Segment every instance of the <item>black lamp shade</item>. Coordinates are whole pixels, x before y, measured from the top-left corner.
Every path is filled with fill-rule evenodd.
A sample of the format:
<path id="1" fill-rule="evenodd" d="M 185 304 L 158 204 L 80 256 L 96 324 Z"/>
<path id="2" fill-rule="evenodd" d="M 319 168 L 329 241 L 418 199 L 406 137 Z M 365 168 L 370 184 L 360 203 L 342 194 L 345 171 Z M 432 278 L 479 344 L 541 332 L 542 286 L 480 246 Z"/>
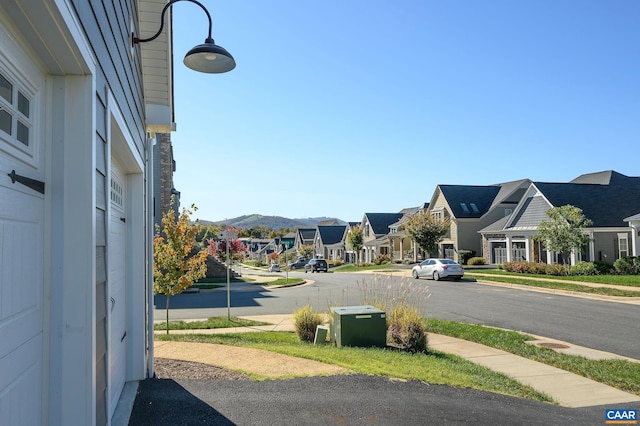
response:
<path id="1" fill-rule="evenodd" d="M 213 39 L 207 38 L 204 44 L 197 45 L 186 54 L 183 61 L 186 66 L 196 71 L 207 73 L 224 73 L 233 70 L 236 65 L 234 58 L 223 48 L 215 44 Z"/>

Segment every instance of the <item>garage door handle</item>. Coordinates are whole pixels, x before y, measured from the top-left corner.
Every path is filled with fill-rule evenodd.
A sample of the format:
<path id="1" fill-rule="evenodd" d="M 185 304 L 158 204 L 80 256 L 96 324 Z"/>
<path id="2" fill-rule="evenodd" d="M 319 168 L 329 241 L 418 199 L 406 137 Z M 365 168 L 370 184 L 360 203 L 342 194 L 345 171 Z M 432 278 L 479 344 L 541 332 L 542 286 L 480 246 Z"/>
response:
<path id="1" fill-rule="evenodd" d="M 12 184 L 17 182 L 22 184 L 44 195 L 45 189 L 45 184 L 44 182 L 33 179 L 16 174 L 15 170 L 11 170 L 13 171 L 7 175 L 11 178 Z"/>

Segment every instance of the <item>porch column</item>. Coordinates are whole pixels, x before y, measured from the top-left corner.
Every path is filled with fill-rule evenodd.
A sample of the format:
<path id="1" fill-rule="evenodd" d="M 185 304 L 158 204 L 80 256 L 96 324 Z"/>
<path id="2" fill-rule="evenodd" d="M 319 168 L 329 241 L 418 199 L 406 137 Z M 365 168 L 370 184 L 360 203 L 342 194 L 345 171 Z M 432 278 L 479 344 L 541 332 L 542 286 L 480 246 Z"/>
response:
<path id="1" fill-rule="evenodd" d="M 593 232 L 590 232 L 589 235 L 590 240 L 588 244 L 589 244 L 589 259 L 585 260 L 590 261 L 592 262 L 596 260 L 595 245 L 595 241 L 593 236 Z"/>
<path id="2" fill-rule="evenodd" d="M 638 256 L 638 235 L 639 231 L 638 230 L 638 226 L 634 224 L 631 225 L 632 231 L 632 239 L 631 237 L 632 245 L 632 256 Z"/>
<path id="3" fill-rule="evenodd" d="M 506 239 L 507 255 L 507 262 L 513 261 L 512 260 L 512 249 L 511 245 L 512 243 L 511 237 L 510 235 L 506 235 Z"/>

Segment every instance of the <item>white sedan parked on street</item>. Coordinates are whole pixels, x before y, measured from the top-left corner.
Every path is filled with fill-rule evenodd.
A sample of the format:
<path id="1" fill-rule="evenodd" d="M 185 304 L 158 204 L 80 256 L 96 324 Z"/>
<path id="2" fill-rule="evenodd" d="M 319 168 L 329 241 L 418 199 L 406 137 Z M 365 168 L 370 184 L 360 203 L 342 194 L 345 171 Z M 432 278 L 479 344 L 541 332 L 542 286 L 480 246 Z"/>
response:
<path id="1" fill-rule="evenodd" d="M 421 277 L 428 277 L 434 280 L 438 280 L 447 278 L 451 278 L 457 281 L 463 277 L 464 273 L 463 267 L 458 263 L 450 259 L 434 258 L 426 259 L 412 268 L 412 274 L 413 278 L 417 279 Z"/>

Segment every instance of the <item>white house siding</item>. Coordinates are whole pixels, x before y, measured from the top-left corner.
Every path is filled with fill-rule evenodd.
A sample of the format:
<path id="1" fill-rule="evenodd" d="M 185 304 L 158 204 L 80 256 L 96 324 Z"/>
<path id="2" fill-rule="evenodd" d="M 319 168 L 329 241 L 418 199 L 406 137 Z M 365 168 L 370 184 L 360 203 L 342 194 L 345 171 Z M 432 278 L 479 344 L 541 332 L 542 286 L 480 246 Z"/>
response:
<path id="1" fill-rule="evenodd" d="M 107 7 L 102 2 L 33 0 L 0 2 L 0 69 L 11 69 L 31 99 L 33 145 L 17 150 L 0 130 L 0 267 L 0 420 L 12 425 L 31 424 L 74 425 L 110 424 L 124 381 L 145 379 L 149 341 L 145 332 L 145 313 L 149 298 L 148 258 L 150 250 L 148 183 L 151 179 L 144 167 L 150 160 L 144 122 L 140 65 L 129 47 L 130 19 L 137 15 L 136 0 L 115 1 Z M 117 160 L 127 199 L 123 217 L 127 220 L 114 225 L 110 195 L 111 165 Z M 45 182 L 45 195 L 18 184 L 11 184 L 4 169 Z M 121 259 L 109 259 L 109 246 L 117 243 Z"/>

